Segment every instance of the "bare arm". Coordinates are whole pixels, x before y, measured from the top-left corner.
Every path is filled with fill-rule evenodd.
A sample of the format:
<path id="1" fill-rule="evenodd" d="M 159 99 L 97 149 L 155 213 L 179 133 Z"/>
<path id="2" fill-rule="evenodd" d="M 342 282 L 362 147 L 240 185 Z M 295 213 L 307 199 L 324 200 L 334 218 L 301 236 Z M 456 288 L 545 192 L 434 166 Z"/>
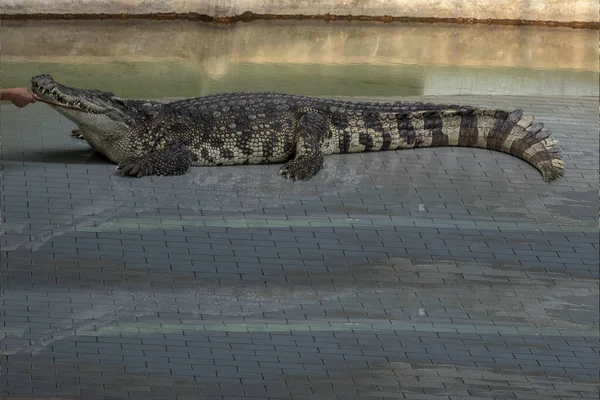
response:
<path id="1" fill-rule="evenodd" d="M 24 88 L 7 88 L 5 89 L 0 89 L 0 100 L 10 101 L 17 107 L 21 108 L 31 103 L 35 103 L 36 97 L 34 93 L 28 89 Z"/>

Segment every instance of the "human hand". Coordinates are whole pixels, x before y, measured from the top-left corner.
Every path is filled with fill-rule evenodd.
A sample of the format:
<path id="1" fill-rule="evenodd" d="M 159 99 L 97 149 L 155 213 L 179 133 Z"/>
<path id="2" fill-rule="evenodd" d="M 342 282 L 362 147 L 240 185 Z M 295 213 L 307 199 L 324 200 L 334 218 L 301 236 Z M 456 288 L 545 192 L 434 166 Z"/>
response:
<path id="1" fill-rule="evenodd" d="M 16 106 L 20 108 L 24 107 L 31 103 L 35 103 L 36 99 L 36 95 L 30 90 L 25 88 L 10 88 L 2 90 L 2 99 L 8 100 L 12 102 Z"/>

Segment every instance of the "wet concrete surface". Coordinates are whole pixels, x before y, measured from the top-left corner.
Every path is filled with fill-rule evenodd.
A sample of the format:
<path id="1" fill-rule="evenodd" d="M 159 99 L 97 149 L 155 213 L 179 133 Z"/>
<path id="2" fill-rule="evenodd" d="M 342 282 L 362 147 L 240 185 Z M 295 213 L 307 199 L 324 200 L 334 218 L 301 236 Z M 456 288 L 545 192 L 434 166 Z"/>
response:
<path id="1" fill-rule="evenodd" d="M 511 108 L 520 107 L 546 123 L 560 142 L 567 165 L 565 177 L 548 185 L 535 168 L 509 155 L 477 149 L 438 148 L 327 157 L 324 170 L 309 182 L 290 182 L 276 175 L 279 165 L 195 168 L 183 177 L 122 178 L 106 160 L 93 155 L 86 143 L 69 137 L 73 125 L 43 103 L 20 109 L 2 104 L 2 218 L 1 311 L 2 397 L 9 399 L 55 398 L 118 399 L 309 399 L 398 398 L 417 399 L 504 398 L 561 399 L 598 397 L 598 99 L 581 97 L 458 97 L 425 98 L 429 100 Z"/>

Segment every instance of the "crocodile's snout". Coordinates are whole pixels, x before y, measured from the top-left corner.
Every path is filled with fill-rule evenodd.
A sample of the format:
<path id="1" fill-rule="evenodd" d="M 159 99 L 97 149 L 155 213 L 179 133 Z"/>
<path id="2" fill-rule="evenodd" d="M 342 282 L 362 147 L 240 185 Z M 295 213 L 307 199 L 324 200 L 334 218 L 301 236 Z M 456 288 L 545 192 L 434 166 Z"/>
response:
<path id="1" fill-rule="evenodd" d="M 54 81 L 53 77 L 51 75 L 44 73 L 45 74 L 40 74 L 33 77 L 32 76 L 32 81 L 36 81 L 36 82 L 48 80 L 46 81 Z"/>
<path id="2" fill-rule="evenodd" d="M 31 82 L 31 86 L 33 90 L 39 89 L 44 88 L 42 89 L 50 90 L 59 84 L 54 80 L 52 76 L 48 74 L 41 74 L 36 76 L 32 77 Z"/>

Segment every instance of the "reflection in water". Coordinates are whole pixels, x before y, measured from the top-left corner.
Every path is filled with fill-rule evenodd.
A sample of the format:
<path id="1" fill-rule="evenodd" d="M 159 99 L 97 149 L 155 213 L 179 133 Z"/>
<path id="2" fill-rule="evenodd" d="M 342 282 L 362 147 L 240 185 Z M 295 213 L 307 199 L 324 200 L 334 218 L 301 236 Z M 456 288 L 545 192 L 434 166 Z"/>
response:
<path id="1" fill-rule="evenodd" d="M 26 85 L 32 75 L 46 72 L 73 86 L 100 88 L 127 97 L 186 97 L 225 91 L 272 90 L 314 95 L 368 96 L 391 96 L 443 94 L 598 95 L 598 51 L 596 31 L 562 28 L 468 25 L 334 22 L 259 21 L 225 26 L 187 21 L 112 21 L 3 21 L 2 62 L 3 82 L 5 86 Z"/>

